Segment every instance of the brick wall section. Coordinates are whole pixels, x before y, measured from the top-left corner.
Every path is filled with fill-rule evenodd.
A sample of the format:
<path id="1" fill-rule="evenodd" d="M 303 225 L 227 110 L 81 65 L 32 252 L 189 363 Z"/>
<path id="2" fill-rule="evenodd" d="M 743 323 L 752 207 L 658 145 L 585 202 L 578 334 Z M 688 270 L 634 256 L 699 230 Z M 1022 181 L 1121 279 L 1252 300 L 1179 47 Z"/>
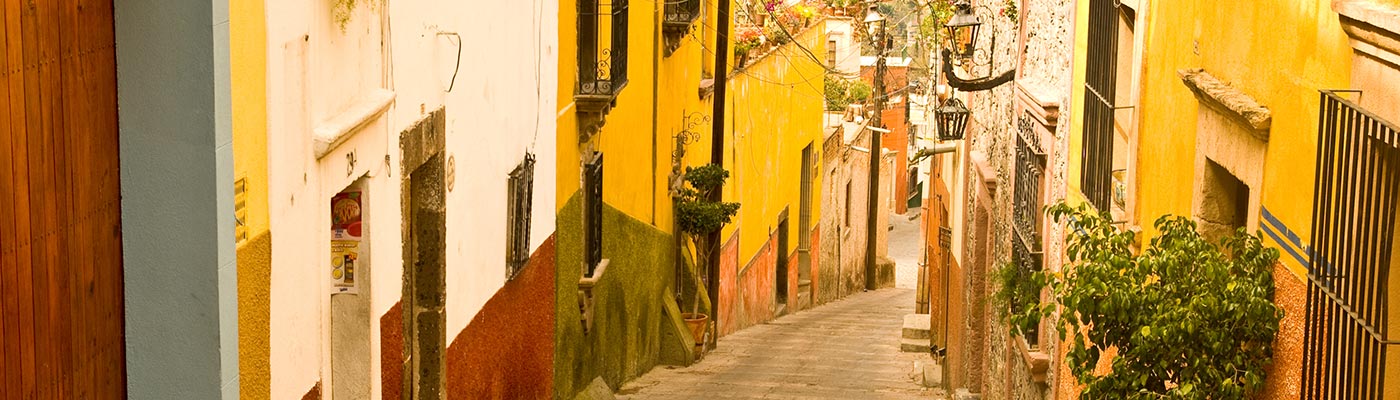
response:
<path id="1" fill-rule="evenodd" d="M 887 93 L 896 91 L 908 85 L 907 72 L 908 68 L 900 66 L 889 66 L 887 62 L 885 81 L 885 87 Z M 861 66 L 861 80 L 874 87 L 874 76 L 875 66 Z"/>
<path id="2" fill-rule="evenodd" d="M 909 131 L 906 117 L 908 102 L 901 102 L 887 105 L 886 109 L 882 111 L 882 122 L 890 132 L 884 135 L 881 146 L 895 152 L 895 167 L 893 171 L 894 195 L 892 200 L 894 204 L 893 212 L 897 214 L 905 214 L 907 210 L 907 202 L 910 190 L 908 165 L 909 151 Z"/>

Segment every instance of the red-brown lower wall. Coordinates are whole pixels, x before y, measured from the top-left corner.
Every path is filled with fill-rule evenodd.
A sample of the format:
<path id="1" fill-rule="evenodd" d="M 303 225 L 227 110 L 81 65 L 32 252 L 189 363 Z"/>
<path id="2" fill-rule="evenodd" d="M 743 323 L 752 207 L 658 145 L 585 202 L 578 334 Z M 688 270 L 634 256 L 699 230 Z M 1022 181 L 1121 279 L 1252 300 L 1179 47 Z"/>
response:
<path id="1" fill-rule="evenodd" d="M 734 318 L 738 313 L 736 308 L 738 304 L 736 300 L 739 291 L 737 285 L 734 285 L 738 272 L 738 240 L 740 232 L 736 231 L 721 247 L 719 263 L 718 298 L 718 327 L 719 335 L 723 336 L 735 331 L 739 328 L 734 324 Z"/>
<path id="2" fill-rule="evenodd" d="M 483 307 L 449 347 L 446 354 L 447 392 L 452 398 L 541 399 L 553 396 L 553 377 L 555 290 L 555 243 L 552 235 L 532 255 L 526 267 L 513 279 L 507 282 Z"/>
<path id="3" fill-rule="evenodd" d="M 771 234 L 764 246 L 753 257 L 741 271 L 739 267 L 738 242 L 739 232 L 736 231 L 723 245 L 720 252 L 719 325 L 719 335 L 724 336 L 745 328 L 774 318 L 776 293 L 777 234 Z M 789 307 L 794 307 L 798 298 L 799 280 L 799 260 L 795 250 L 789 254 L 787 271 L 788 291 L 787 303 Z M 813 288 L 818 288 L 819 264 L 820 234 L 818 228 L 812 230 L 810 271 Z"/>
<path id="4" fill-rule="evenodd" d="M 319 400 L 322 398 L 321 383 L 318 381 L 302 398 L 302 400 Z"/>
<path id="5" fill-rule="evenodd" d="M 1256 398 L 1265 399 L 1274 399 L 1297 398 L 1301 395 L 1301 381 L 1304 332 L 1307 291 L 1305 279 L 1296 275 L 1281 263 L 1276 263 L 1273 272 L 1275 284 L 1274 302 L 1286 313 L 1279 324 L 1279 330 L 1273 344 L 1273 361 L 1267 371 L 1266 386 Z"/>
<path id="6" fill-rule="evenodd" d="M 447 389 L 451 396 L 461 398 L 546 398 L 552 395 L 553 360 L 555 247 L 552 235 L 532 255 L 527 266 L 488 301 L 464 330 L 454 339 L 447 352 Z M 381 317 L 381 392 L 384 399 L 400 398 L 403 387 L 402 367 L 403 361 L 402 304 L 397 303 Z"/>
<path id="7" fill-rule="evenodd" d="M 402 394 L 402 366 L 404 361 L 402 302 L 394 304 L 380 319 L 381 337 L 380 345 L 381 359 L 381 391 L 383 400 L 400 398 Z"/>

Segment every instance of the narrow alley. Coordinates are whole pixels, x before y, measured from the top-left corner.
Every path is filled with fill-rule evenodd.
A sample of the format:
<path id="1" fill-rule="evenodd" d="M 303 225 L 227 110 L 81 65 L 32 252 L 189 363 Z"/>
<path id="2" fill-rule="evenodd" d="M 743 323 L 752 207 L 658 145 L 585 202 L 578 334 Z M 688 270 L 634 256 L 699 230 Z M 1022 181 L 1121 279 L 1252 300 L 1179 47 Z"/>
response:
<path id="1" fill-rule="evenodd" d="M 697 364 L 687 368 L 659 367 L 623 387 L 619 394 L 622 399 L 721 399 L 725 398 L 768 399 L 825 398 L 840 399 L 925 399 L 936 395 L 935 389 L 921 388 L 912 372 L 920 354 L 900 352 L 899 344 L 903 315 L 912 312 L 914 291 L 898 288 L 859 293 L 844 299 L 747 329 L 720 339 L 718 347 Z"/>

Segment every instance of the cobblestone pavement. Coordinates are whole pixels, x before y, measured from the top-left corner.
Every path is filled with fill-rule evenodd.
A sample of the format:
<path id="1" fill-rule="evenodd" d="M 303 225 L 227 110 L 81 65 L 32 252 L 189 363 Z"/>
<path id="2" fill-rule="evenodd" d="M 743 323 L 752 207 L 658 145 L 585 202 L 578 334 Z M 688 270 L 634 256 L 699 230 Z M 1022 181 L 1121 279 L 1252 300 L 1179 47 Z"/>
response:
<path id="1" fill-rule="evenodd" d="M 697 364 L 687 368 L 659 367 L 622 387 L 618 394 L 623 399 L 926 399 L 942 393 L 920 387 L 913 373 L 915 361 L 928 359 L 928 355 L 899 352 L 903 315 L 912 312 L 914 292 L 907 289 L 885 289 L 854 294 L 844 299 L 748 328 L 720 339 L 718 347 Z"/>
<path id="2" fill-rule="evenodd" d="M 919 220 L 916 211 L 912 210 L 905 215 L 891 214 L 890 219 L 891 228 L 888 238 L 888 254 L 891 259 L 896 262 L 896 288 L 917 289 L 918 265 L 920 258 L 920 249 L 923 242 L 920 231 Z M 910 217 L 915 217 L 911 221 Z"/>

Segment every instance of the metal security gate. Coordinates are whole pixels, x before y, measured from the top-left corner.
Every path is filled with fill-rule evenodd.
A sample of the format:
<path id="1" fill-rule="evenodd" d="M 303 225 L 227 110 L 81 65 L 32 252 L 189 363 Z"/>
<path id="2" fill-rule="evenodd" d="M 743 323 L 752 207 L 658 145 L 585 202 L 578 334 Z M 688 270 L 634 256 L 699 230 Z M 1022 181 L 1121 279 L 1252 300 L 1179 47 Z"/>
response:
<path id="1" fill-rule="evenodd" d="M 0 27 L 6 39 L 0 41 L 0 399 L 54 398 L 117 399 L 126 398 L 118 140 L 113 9 L 111 1 L 65 0 L 28 1 L 0 0 Z"/>
<path id="2" fill-rule="evenodd" d="M 1399 343 L 1388 339 L 1389 313 L 1387 282 L 1394 262 L 1395 225 L 1397 208 L 1400 204 L 1400 129 L 1337 95 L 1348 91 L 1322 91 L 1319 127 L 1317 181 L 1314 198 L 1306 332 L 1303 369 L 1303 399 L 1379 399 L 1383 395 L 1387 347 Z"/>

